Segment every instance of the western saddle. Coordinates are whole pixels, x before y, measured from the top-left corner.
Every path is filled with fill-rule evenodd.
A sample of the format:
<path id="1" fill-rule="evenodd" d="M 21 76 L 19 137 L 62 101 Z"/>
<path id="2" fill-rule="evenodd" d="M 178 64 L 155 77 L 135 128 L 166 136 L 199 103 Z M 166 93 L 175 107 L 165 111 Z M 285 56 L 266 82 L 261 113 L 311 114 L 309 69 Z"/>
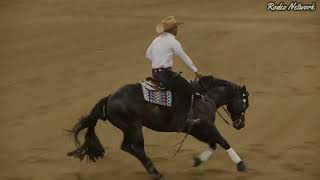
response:
<path id="1" fill-rule="evenodd" d="M 166 88 L 157 80 L 151 77 L 147 77 L 145 81 L 145 83 L 155 90 L 166 90 Z"/>

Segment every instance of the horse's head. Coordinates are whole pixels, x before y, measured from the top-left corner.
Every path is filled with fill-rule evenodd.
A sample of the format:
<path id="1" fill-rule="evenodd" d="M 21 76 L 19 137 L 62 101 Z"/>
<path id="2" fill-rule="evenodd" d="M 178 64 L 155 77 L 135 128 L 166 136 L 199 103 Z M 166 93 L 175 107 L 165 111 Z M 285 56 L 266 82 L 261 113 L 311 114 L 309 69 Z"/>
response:
<path id="1" fill-rule="evenodd" d="M 245 126 L 245 112 L 249 105 L 249 94 L 247 91 L 245 86 L 241 87 L 231 82 L 220 79 L 215 78 L 212 76 L 204 76 L 199 79 L 199 82 L 196 87 L 199 92 L 206 94 L 213 99 L 216 103 L 218 107 L 223 105 L 227 105 L 227 109 L 230 115 L 233 122 L 233 127 L 239 130 Z"/>
<path id="2" fill-rule="evenodd" d="M 227 109 L 229 112 L 231 116 L 231 118 L 233 122 L 233 127 L 237 129 L 238 130 L 242 129 L 245 125 L 245 112 L 249 106 L 249 94 L 247 91 L 245 86 L 241 87 L 238 87 L 234 88 L 234 94 L 231 100 L 227 105 Z"/>

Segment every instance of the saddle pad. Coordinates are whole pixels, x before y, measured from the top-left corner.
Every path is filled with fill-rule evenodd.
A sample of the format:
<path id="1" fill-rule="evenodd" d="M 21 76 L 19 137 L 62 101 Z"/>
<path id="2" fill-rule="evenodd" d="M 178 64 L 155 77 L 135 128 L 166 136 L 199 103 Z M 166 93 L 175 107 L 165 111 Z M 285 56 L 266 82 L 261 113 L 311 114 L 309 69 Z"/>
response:
<path id="1" fill-rule="evenodd" d="M 144 98 L 147 102 L 151 103 L 168 107 L 172 107 L 172 101 L 173 95 L 172 97 L 172 92 L 168 90 L 151 90 L 144 86 L 144 84 L 141 84 L 142 89 Z"/>

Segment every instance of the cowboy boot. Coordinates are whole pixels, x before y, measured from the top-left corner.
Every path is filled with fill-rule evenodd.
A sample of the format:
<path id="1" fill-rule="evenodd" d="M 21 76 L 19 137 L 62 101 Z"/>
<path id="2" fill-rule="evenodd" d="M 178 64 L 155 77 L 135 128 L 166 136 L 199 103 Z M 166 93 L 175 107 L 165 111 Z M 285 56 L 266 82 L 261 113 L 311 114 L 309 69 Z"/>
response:
<path id="1" fill-rule="evenodd" d="M 189 113 L 188 111 L 187 117 L 185 121 L 185 128 L 187 128 L 187 133 L 189 133 L 195 125 L 200 123 L 200 119 L 199 118 L 195 118 L 194 115 L 194 98 L 195 98 L 194 94 L 192 94 L 191 99 L 191 104 L 189 108 Z"/>
<path id="2" fill-rule="evenodd" d="M 194 126 L 200 123 L 200 119 L 199 118 L 193 119 L 195 118 L 187 118 L 185 122 L 185 127 L 183 128 L 187 130 L 186 132 L 189 134 Z"/>
<path id="3" fill-rule="evenodd" d="M 176 119 L 180 119 L 178 127 L 178 131 L 181 132 L 185 132 L 189 133 L 195 125 L 199 124 L 200 123 L 200 119 L 198 118 L 194 118 L 192 114 L 194 114 L 189 112 L 188 112 L 186 116 L 186 113 L 182 113 L 180 110 L 180 114 L 179 112 L 176 117 L 179 117 Z"/>

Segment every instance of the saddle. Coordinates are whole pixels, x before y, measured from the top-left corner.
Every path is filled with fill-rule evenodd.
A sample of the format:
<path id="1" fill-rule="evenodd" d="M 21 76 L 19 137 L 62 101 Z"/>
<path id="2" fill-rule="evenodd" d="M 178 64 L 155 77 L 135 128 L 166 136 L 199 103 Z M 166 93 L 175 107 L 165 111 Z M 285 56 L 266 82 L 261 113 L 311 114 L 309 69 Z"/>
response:
<path id="1" fill-rule="evenodd" d="M 141 84 L 143 94 L 145 101 L 150 103 L 168 107 L 172 107 L 173 103 L 173 93 L 162 85 L 160 82 L 155 79 L 151 77 L 147 77 L 145 81 L 143 81 L 139 84 Z"/>
<path id="2" fill-rule="evenodd" d="M 147 77 L 145 81 L 142 83 L 144 83 L 149 86 L 151 87 L 147 89 L 152 90 L 166 90 L 166 88 L 157 80 L 151 77 Z"/>
<path id="3" fill-rule="evenodd" d="M 145 80 L 140 83 L 141 85 L 143 94 L 145 101 L 150 103 L 168 107 L 172 107 L 174 103 L 173 102 L 173 98 L 174 94 L 169 90 L 162 85 L 159 81 L 151 77 L 147 77 L 146 80 Z M 192 96 L 192 100 L 194 98 L 199 98 L 204 100 L 205 98 L 204 96 L 198 93 L 194 93 Z"/>

